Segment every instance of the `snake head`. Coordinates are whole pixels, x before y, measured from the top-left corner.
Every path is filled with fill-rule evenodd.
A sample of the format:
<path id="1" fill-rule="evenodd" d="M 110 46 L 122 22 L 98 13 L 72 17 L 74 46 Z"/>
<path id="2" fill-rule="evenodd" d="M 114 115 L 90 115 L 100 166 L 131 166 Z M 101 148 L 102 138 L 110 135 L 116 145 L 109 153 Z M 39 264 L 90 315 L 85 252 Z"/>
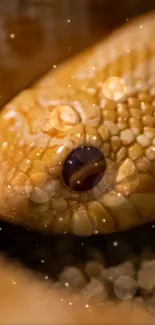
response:
<path id="1" fill-rule="evenodd" d="M 72 233 L 78 235 L 104 234 L 133 227 L 154 219 L 155 207 L 155 93 L 155 71 L 154 66 L 155 49 L 153 45 L 155 27 L 153 18 L 147 25 L 146 32 L 141 38 L 142 29 L 137 31 L 137 24 L 116 33 L 109 40 L 98 45 L 91 51 L 86 53 L 80 58 L 76 58 L 56 71 L 50 73 L 30 89 L 23 92 L 14 99 L 2 110 L 0 117 L 0 141 L 1 148 L 0 159 L 1 167 L 0 190 L 0 213 L 7 220 L 24 225 L 37 230 L 59 233 Z"/>

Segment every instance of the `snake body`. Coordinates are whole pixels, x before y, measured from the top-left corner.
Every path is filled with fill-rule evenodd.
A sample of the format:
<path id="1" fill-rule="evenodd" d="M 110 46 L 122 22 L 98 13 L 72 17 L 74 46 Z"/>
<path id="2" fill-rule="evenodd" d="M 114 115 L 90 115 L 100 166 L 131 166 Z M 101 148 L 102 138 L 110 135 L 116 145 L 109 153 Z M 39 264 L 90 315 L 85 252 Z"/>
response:
<path id="1" fill-rule="evenodd" d="M 56 67 L 29 89 L 23 91 L 4 107 L 0 113 L 0 214 L 2 218 L 10 222 L 23 225 L 32 229 L 57 233 L 72 233 L 78 235 L 104 234 L 127 229 L 151 221 L 155 219 L 155 11 L 136 19 L 115 31 L 113 34 L 90 49 L 61 65 Z M 65 185 L 62 178 L 62 174 L 64 163 L 70 153 L 81 146 L 95 147 L 103 154 L 106 164 L 103 176 L 95 186 L 87 191 L 75 191 Z M 73 184 L 79 176 L 81 180 L 87 175 L 95 173 L 95 169 L 102 169 L 102 163 L 89 164 L 89 160 L 87 165 L 75 173 L 69 183 Z"/>

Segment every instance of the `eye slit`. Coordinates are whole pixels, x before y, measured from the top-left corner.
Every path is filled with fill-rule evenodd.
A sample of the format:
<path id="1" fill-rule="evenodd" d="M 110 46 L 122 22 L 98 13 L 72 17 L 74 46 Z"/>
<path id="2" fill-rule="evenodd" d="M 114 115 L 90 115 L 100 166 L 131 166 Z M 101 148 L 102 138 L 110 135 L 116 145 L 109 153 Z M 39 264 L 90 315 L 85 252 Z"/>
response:
<path id="1" fill-rule="evenodd" d="M 62 178 L 65 185 L 70 189 L 76 191 L 89 191 L 99 183 L 103 176 L 106 168 L 106 163 L 104 157 L 102 153 L 98 148 L 91 146 L 80 146 L 72 151 L 67 158 L 64 163 L 62 173 Z"/>

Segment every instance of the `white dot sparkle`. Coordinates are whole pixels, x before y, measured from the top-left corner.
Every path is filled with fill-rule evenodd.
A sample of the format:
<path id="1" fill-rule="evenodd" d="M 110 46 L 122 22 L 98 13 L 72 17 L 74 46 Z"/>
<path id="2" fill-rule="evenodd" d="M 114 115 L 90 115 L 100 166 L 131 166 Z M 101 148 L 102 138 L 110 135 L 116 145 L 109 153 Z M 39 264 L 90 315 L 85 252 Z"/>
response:
<path id="1" fill-rule="evenodd" d="M 14 39 L 15 38 L 15 34 L 13 33 L 11 33 L 10 36 L 11 39 Z"/>

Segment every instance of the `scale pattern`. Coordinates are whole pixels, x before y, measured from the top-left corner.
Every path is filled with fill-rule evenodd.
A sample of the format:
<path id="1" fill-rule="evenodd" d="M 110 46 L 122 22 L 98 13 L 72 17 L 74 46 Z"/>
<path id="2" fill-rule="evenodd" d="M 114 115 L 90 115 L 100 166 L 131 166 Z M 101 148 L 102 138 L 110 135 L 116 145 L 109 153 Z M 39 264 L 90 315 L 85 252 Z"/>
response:
<path id="1" fill-rule="evenodd" d="M 109 37 L 90 49 L 51 71 L 29 89 L 23 91 L 4 107 L 0 113 L 0 213 L 3 218 L 12 222 L 41 231 L 50 231 L 56 233 L 73 233 L 77 235 L 89 235 L 101 233 L 108 233 L 120 230 L 124 230 L 149 221 L 155 217 L 155 13 L 153 12 L 136 19 L 117 30 Z M 101 150 L 106 160 L 107 168 L 104 176 L 98 185 L 86 193 L 80 193 L 69 190 L 63 185 L 61 174 L 64 161 L 71 151 L 81 145 L 95 146 Z"/>

